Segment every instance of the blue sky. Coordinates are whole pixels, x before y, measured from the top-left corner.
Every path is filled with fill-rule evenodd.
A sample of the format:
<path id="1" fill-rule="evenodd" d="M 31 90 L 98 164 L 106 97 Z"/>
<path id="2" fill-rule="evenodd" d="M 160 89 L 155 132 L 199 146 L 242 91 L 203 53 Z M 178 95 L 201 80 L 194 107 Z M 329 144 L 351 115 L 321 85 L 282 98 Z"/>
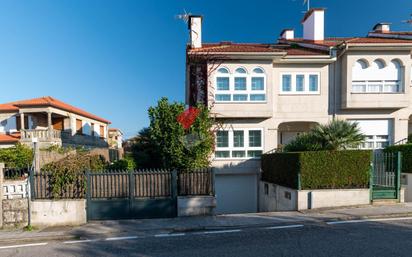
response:
<path id="1" fill-rule="evenodd" d="M 229 41 L 240 42 L 274 42 L 283 28 L 293 27 L 297 36 L 302 36 L 300 22 L 305 8 L 302 4 L 303 0 L 255 0 L 251 1 L 235 0 L 100 0 L 36 0 L 14 1 L 0 1 L 0 103 L 29 98 L 50 95 L 112 121 L 112 126 L 122 129 L 127 136 L 134 135 L 143 127 L 148 125 L 147 108 L 155 104 L 160 97 L 166 96 L 171 100 L 184 101 L 185 45 L 188 39 L 187 27 L 182 21 L 175 19 L 175 15 L 185 11 L 204 15 L 203 34 L 203 42 Z M 311 0 L 312 7 L 326 7 L 326 36 L 364 36 L 377 21 L 392 22 L 392 30 L 412 30 L 412 27 L 402 23 L 412 12 L 412 2 L 408 0 L 328 0 Z"/>

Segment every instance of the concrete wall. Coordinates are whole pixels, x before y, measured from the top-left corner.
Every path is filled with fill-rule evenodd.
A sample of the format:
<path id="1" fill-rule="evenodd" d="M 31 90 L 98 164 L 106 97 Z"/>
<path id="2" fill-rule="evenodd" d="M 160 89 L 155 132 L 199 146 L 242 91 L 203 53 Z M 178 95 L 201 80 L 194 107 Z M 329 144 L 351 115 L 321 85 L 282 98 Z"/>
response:
<path id="1" fill-rule="evenodd" d="M 401 182 L 402 186 L 405 190 L 404 194 L 404 198 L 405 202 L 412 202 L 412 174 L 410 173 L 402 173 L 401 176 Z"/>
<path id="2" fill-rule="evenodd" d="M 86 200 L 69 200 L 37 200 L 31 202 L 31 222 L 33 226 L 41 227 L 50 226 L 72 226 L 84 224 L 87 222 L 86 217 Z"/>
<path id="3" fill-rule="evenodd" d="M 214 210 L 216 206 L 216 201 L 215 197 L 211 196 L 186 196 L 188 197 L 179 196 L 177 199 L 178 214 L 179 218 L 181 216 L 203 216 L 212 215 L 214 214 Z"/>
<path id="4" fill-rule="evenodd" d="M 262 181 L 260 182 L 259 199 L 259 211 L 265 212 L 276 211 L 287 211 L 334 207 L 353 206 L 370 204 L 370 193 L 369 189 L 334 189 L 312 190 L 297 190 Z"/>

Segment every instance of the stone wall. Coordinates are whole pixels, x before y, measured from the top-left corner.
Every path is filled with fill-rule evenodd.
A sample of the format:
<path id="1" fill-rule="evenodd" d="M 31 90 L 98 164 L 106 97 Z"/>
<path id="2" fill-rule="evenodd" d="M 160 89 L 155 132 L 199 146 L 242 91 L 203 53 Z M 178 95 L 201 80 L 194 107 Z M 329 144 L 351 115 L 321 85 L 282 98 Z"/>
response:
<path id="1" fill-rule="evenodd" d="M 3 222 L 3 228 L 18 228 L 26 226 L 28 221 L 28 199 L 26 198 L 22 198 L 18 199 L 3 199 L 2 201 L 3 215 L 2 214 Z"/>

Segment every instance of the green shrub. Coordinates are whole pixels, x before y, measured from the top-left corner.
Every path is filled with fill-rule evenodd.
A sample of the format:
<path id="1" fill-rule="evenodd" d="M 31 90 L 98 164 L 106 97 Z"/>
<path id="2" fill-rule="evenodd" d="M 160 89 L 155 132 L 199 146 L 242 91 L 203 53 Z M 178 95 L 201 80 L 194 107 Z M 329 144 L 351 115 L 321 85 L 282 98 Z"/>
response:
<path id="1" fill-rule="evenodd" d="M 0 162 L 1 162 L 5 163 L 6 167 L 13 168 L 21 169 L 22 168 L 26 168 L 31 165 L 32 165 L 33 157 L 33 152 L 31 148 L 27 146 L 20 144 L 16 144 L 16 146 L 9 148 L 0 149 Z"/>
<path id="2" fill-rule="evenodd" d="M 300 175 L 300 189 L 334 189 L 357 188 L 367 188 L 369 184 L 370 164 L 372 156 L 371 151 L 359 150 L 348 150 L 346 151 L 320 151 L 270 154 L 262 156 L 262 171 L 263 169 L 262 179 L 265 181 L 296 189 L 299 189 L 298 178 Z"/>
<path id="3" fill-rule="evenodd" d="M 47 164 L 42 167 L 42 172 L 48 172 L 50 175 L 49 179 L 49 184 L 54 198 L 59 198 L 61 193 L 69 187 L 71 186 L 75 186 L 76 183 L 81 183 L 75 187 L 77 187 L 84 191 L 85 185 L 85 181 L 81 181 L 79 182 L 78 178 L 87 171 L 95 172 L 98 171 L 102 171 L 108 166 L 103 156 L 91 155 L 88 153 L 78 152 L 75 154 L 70 154 L 66 157 L 58 161 Z"/>
<path id="4" fill-rule="evenodd" d="M 290 152 L 311 151 L 317 151 L 322 149 L 321 145 L 313 135 L 312 133 L 304 133 L 299 135 L 293 140 L 288 144 L 286 145 L 285 146 L 283 150 L 286 152 Z"/>
<path id="5" fill-rule="evenodd" d="M 401 161 L 402 159 L 401 166 L 401 172 L 406 173 L 412 173 L 412 143 L 408 143 L 408 144 L 390 146 L 384 149 L 384 152 L 390 153 L 394 153 L 401 152 Z"/>
<path id="6" fill-rule="evenodd" d="M 134 170 L 136 167 L 136 165 L 133 159 L 129 157 L 125 157 L 124 159 L 118 160 L 112 163 L 108 168 L 111 170 L 127 171 Z"/>

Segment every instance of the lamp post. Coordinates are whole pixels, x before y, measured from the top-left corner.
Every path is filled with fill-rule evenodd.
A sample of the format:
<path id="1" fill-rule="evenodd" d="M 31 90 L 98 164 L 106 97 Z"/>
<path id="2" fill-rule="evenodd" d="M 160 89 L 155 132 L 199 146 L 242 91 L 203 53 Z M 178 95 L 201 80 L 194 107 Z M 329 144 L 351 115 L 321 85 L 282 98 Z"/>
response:
<path id="1" fill-rule="evenodd" d="M 28 198 L 27 196 L 28 202 L 28 228 L 31 229 L 31 191 L 32 193 L 31 185 L 32 183 L 31 182 L 34 178 L 34 172 L 39 170 L 38 169 L 39 164 L 38 157 L 38 138 L 34 137 L 32 139 L 33 147 L 33 151 L 34 155 L 33 156 L 33 160 L 32 169 L 30 170 L 29 181 L 27 188 L 28 194 Z"/>

